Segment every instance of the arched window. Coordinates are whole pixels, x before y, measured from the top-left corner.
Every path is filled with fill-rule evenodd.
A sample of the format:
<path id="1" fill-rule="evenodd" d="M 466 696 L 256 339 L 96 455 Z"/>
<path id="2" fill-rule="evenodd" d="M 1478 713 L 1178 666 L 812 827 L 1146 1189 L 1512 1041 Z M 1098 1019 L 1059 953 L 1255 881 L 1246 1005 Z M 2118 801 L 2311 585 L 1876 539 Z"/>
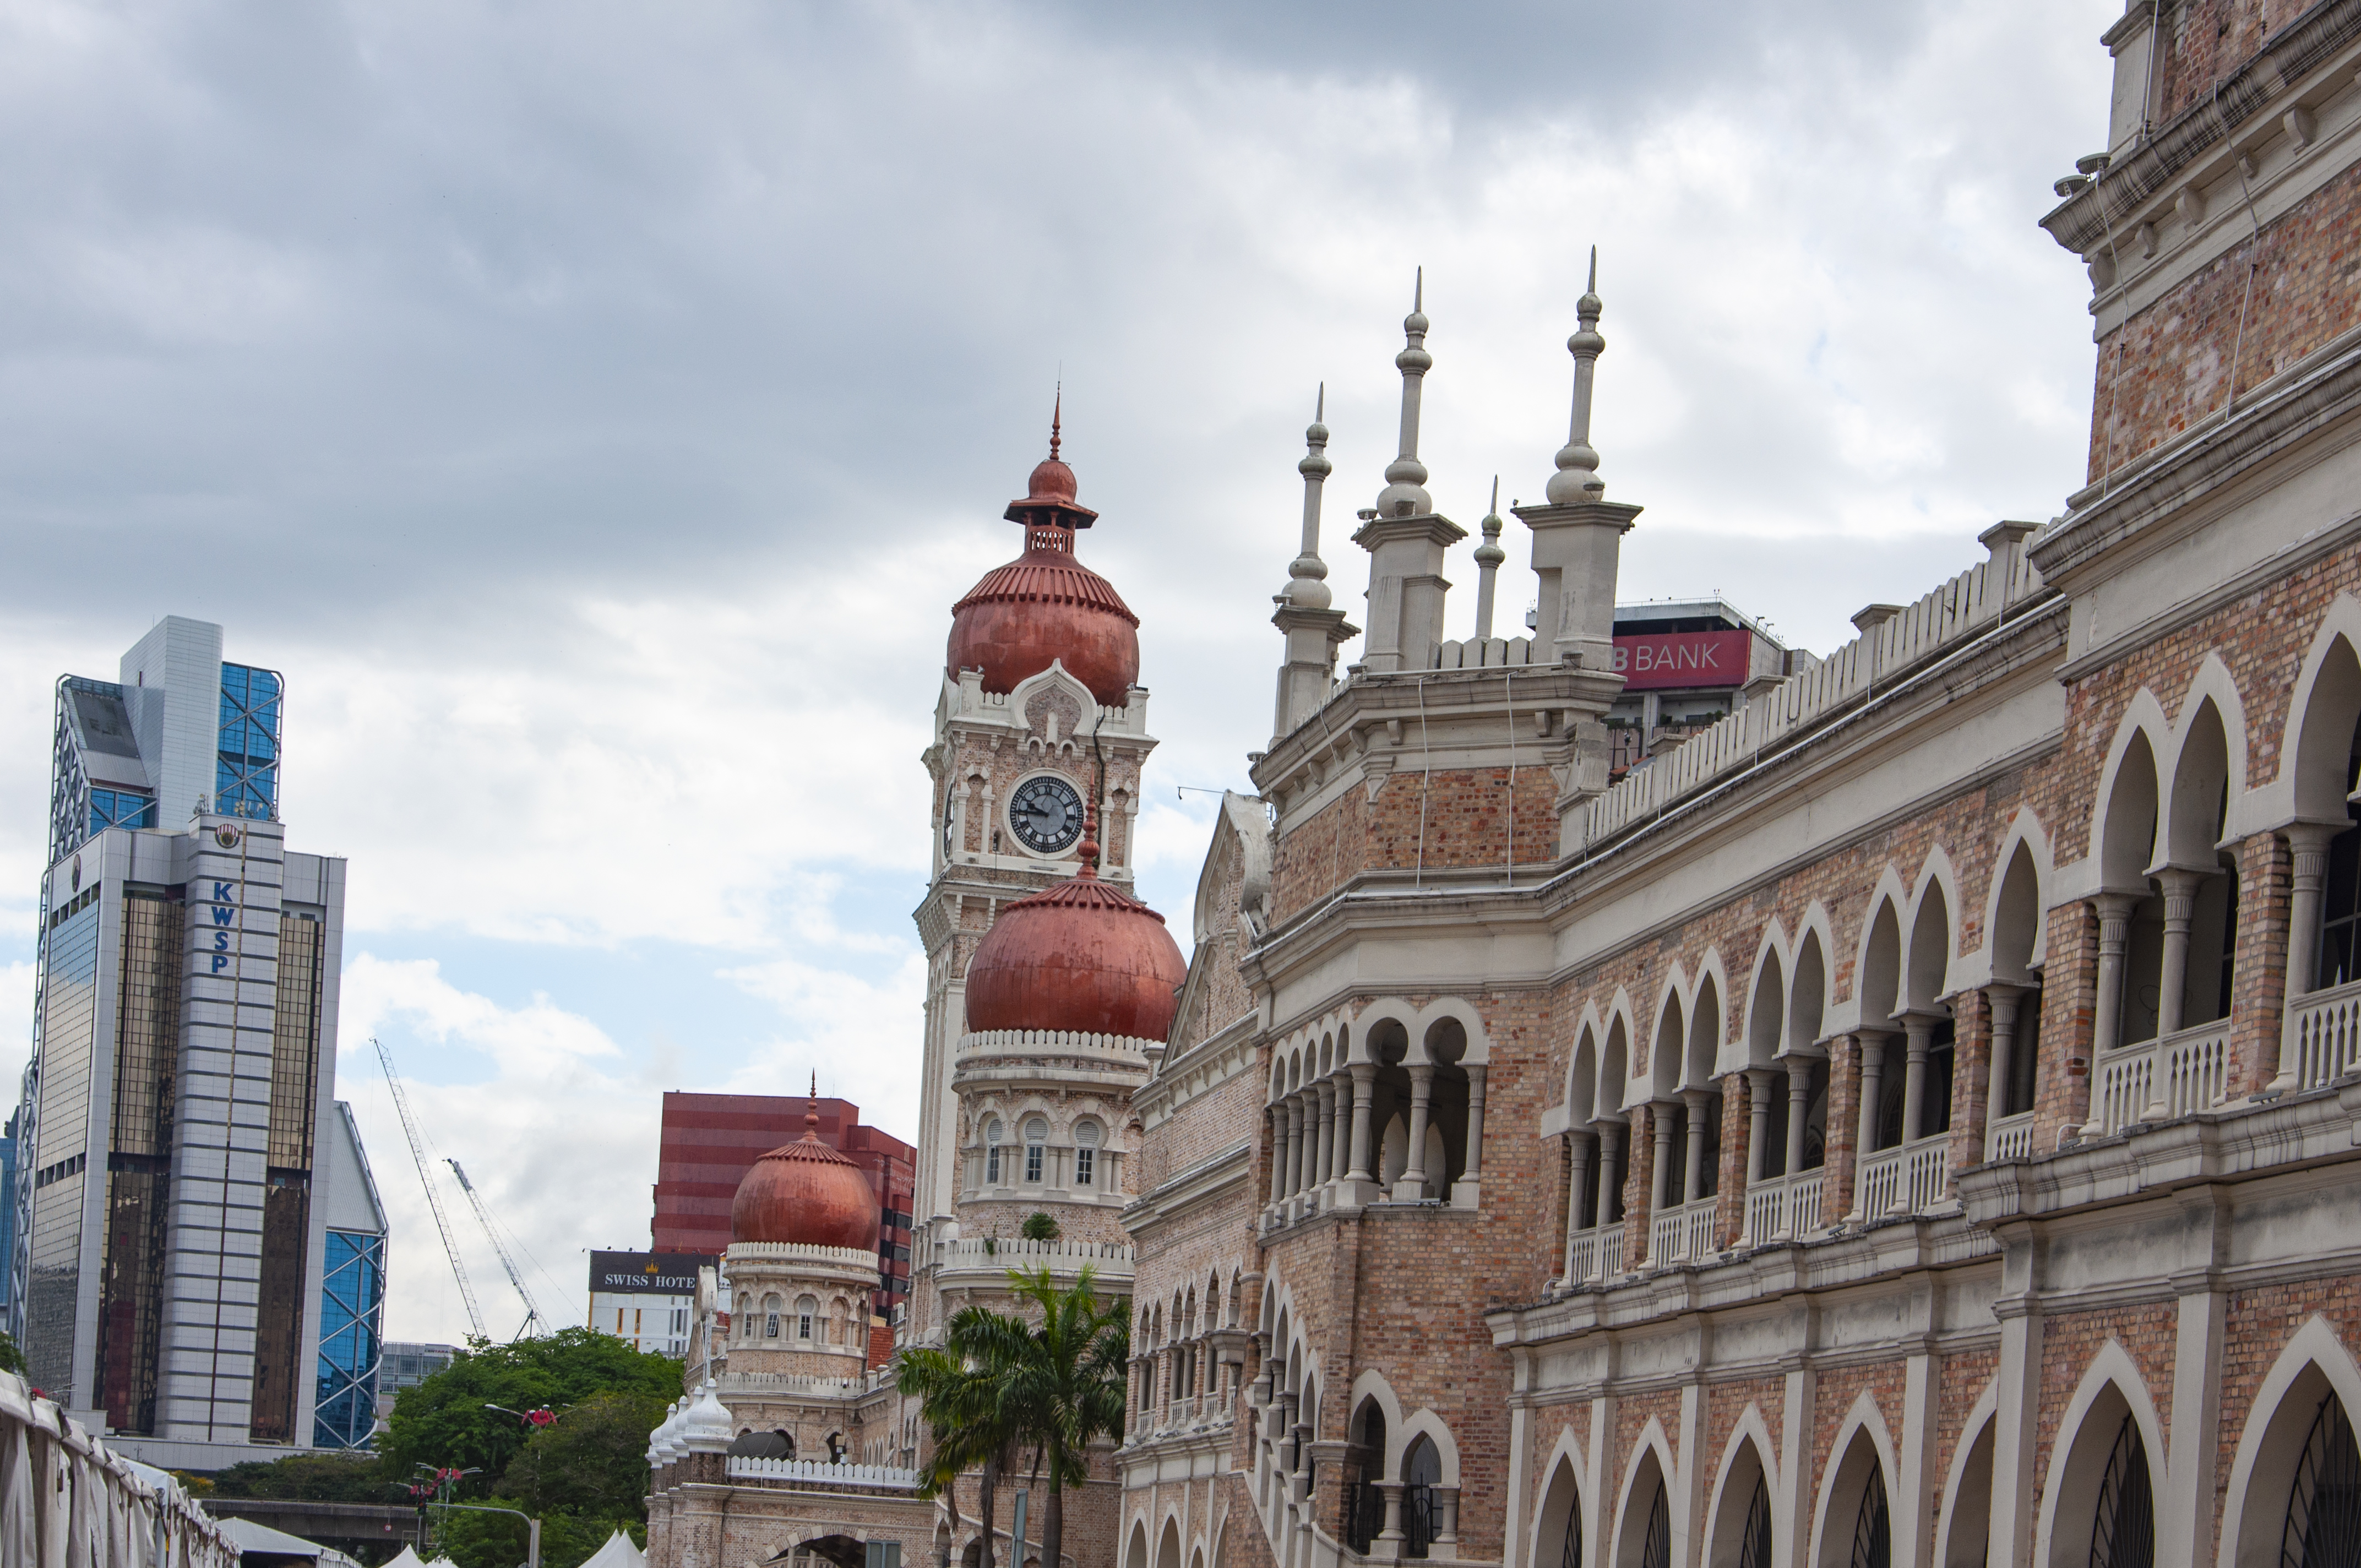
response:
<path id="1" fill-rule="evenodd" d="M 2103 1477 L 2092 1529 L 2090 1555 L 2091 1568 L 2152 1568 L 2154 1554 L 2154 1513 L 2148 1468 L 2143 1440 L 2134 1417 L 2127 1412 L 2110 1453 Z"/>
<path id="2" fill-rule="evenodd" d="M 815 1321 L 818 1310 L 818 1304 L 815 1297 L 806 1296 L 799 1299 L 796 1304 L 796 1338 L 800 1341 L 808 1342 L 813 1339 Z"/>
<path id="3" fill-rule="evenodd" d="M 997 1116 L 987 1119 L 984 1129 L 985 1158 L 985 1184 L 997 1187 L 1003 1180 L 1001 1146 L 1003 1139 L 1003 1126 Z"/>
<path id="4" fill-rule="evenodd" d="M 1769 1496 L 1764 1478 L 1758 1469 L 1741 1536 L 1738 1568 L 1772 1568 L 1773 1526 Z"/>
<path id="5" fill-rule="evenodd" d="M 741 1293 L 737 1297 L 736 1316 L 736 1331 L 739 1338 L 747 1338 L 752 1335 L 754 1324 L 752 1299 L 749 1295 Z"/>
<path id="6" fill-rule="evenodd" d="M 1027 1120 L 1024 1124 L 1025 1148 L 1025 1182 L 1038 1183 L 1044 1179 L 1048 1124 L 1046 1119 L 1037 1116 Z"/>
<path id="7" fill-rule="evenodd" d="M 2361 1448 L 2339 1398 L 2331 1391 L 2320 1405 L 2293 1474 L 2281 1540 L 2280 1568 L 2353 1568 L 2361 1563 Z"/>
<path id="8" fill-rule="evenodd" d="M 1094 1186 L 1096 1156 L 1101 1135 L 1099 1126 L 1093 1122 L 1085 1120 L 1078 1123 L 1074 1130 L 1075 1154 L 1074 1186 L 1086 1188 Z"/>
<path id="9" fill-rule="evenodd" d="M 1404 1556 L 1422 1558 L 1427 1556 L 1434 1531 L 1434 1488 L 1440 1484 L 1442 1472 L 1439 1455 L 1433 1442 L 1422 1434 L 1413 1440 L 1403 1455 L 1401 1527 L 1408 1538 L 1404 1547 Z"/>
<path id="10" fill-rule="evenodd" d="M 1889 1511 L 1880 1467 L 1872 1460 L 1869 1468 L 1854 1526 L 1850 1568 L 1891 1568 L 1891 1533 Z"/>

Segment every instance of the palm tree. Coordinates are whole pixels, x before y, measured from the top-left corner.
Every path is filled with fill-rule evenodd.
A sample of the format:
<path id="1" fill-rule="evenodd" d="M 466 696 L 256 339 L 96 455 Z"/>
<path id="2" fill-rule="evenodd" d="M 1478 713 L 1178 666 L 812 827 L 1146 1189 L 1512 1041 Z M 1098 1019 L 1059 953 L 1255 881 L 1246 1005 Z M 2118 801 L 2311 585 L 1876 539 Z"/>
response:
<path id="1" fill-rule="evenodd" d="M 996 1407 L 1016 1437 L 1034 1446 L 1048 1476 L 1049 1497 L 1043 1514 L 1041 1561 L 1045 1568 L 1058 1568 L 1062 1544 L 1062 1487 L 1087 1479 L 1087 1447 L 1097 1436 L 1120 1434 L 1125 1415 L 1129 1301 L 1119 1297 L 1101 1304 L 1087 1266 L 1071 1288 L 1060 1288 L 1046 1268 L 1010 1271 L 1011 1288 L 1018 1300 L 1039 1310 L 1038 1324 L 993 1312 L 977 1329 L 992 1338 L 982 1360 L 999 1368 Z"/>
<path id="2" fill-rule="evenodd" d="M 931 1459 L 918 1488 L 920 1497 L 935 1497 L 970 1468 L 980 1471 L 979 1500 L 982 1526 L 979 1568 L 993 1568 L 996 1481 L 1019 1434 L 1004 1393 L 1010 1375 L 1009 1353 L 1027 1333 L 1025 1323 L 979 1306 L 968 1306 L 950 1316 L 942 1346 L 905 1349 L 895 1359 L 896 1386 L 901 1394 L 918 1398 L 934 1440 Z"/>

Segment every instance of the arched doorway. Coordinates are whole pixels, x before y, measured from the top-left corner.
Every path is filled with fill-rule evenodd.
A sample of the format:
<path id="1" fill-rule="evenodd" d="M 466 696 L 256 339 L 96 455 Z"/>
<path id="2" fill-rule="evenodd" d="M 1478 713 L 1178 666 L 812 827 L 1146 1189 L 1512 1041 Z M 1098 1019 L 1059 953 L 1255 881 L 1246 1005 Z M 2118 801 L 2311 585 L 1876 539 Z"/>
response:
<path id="1" fill-rule="evenodd" d="M 2320 1401 L 2290 1478 L 2281 1530 L 2280 1568 L 2361 1568 L 2361 1453 L 2351 1421 L 2337 1395 L 2331 1390 Z"/>
<path id="2" fill-rule="evenodd" d="M 1892 1562 L 1892 1520 L 1880 1453 L 1868 1430 L 1855 1431 L 1830 1475 L 1824 1508 L 1818 1557 L 1819 1568 L 1889 1568 Z"/>
<path id="3" fill-rule="evenodd" d="M 2136 1415 L 2116 1383 L 2101 1385 L 2082 1417 L 2058 1475 L 2047 1559 L 2053 1568 L 2152 1568 L 2155 1544 L 2155 1511 L 2149 1456 Z"/>
<path id="4" fill-rule="evenodd" d="M 1742 1440 L 1728 1465 L 1711 1524 L 1708 1562 L 1709 1568 L 1771 1568 L 1773 1538 L 1770 1490 L 1760 1452 L 1752 1437 Z"/>
<path id="5" fill-rule="evenodd" d="M 1653 1448 L 1644 1453 L 1624 1504 L 1623 1518 L 1615 1547 L 1615 1568 L 1669 1568 L 1671 1555 L 1669 1499 L 1664 1474 Z"/>

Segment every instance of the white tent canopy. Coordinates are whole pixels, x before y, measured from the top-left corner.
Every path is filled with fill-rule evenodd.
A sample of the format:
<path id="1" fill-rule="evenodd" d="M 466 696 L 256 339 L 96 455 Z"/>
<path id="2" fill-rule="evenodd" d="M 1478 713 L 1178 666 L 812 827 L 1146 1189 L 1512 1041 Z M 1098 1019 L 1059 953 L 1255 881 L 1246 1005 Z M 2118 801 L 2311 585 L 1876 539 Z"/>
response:
<path id="1" fill-rule="evenodd" d="M 406 1544 L 399 1554 L 385 1564 L 383 1568 L 427 1568 L 412 1548 Z"/>
<path id="2" fill-rule="evenodd" d="M 582 1564 L 580 1568 L 646 1568 L 646 1558 L 625 1531 L 619 1528 L 595 1554 Z"/>

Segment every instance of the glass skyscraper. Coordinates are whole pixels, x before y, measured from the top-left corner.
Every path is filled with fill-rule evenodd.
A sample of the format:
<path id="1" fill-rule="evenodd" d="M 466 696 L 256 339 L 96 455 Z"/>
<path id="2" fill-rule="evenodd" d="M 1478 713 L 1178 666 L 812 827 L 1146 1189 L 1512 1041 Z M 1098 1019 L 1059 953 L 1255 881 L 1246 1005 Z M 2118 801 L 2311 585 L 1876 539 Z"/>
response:
<path id="1" fill-rule="evenodd" d="M 34 1047 L 19 1105 L 8 1311 L 36 1382 L 134 1456 L 173 1467 L 209 1468 L 314 1440 L 330 1214 L 351 1207 L 340 1187 L 367 1182 L 365 1164 L 338 1156 L 350 1126 L 332 1111 L 345 869 L 342 860 L 287 851 L 278 809 L 283 685 L 277 673 L 223 661 L 220 627 L 170 616 L 125 655 L 115 682 L 68 675 L 58 684 L 47 871 L 41 888 Z M 376 1233 L 381 1275 L 383 1222 L 370 1190 L 351 1230 Z"/>
<path id="2" fill-rule="evenodd" d="M 374 1428 L 383 1353 L 382 1325 L 387 1230 L 384 1215 L 349 1107 L 340 1101 L 325 1125 L 327 1195 L 320 1322 L 312 1442 L 315 1447 L 354 1449 L 368 1446 Z"/>

